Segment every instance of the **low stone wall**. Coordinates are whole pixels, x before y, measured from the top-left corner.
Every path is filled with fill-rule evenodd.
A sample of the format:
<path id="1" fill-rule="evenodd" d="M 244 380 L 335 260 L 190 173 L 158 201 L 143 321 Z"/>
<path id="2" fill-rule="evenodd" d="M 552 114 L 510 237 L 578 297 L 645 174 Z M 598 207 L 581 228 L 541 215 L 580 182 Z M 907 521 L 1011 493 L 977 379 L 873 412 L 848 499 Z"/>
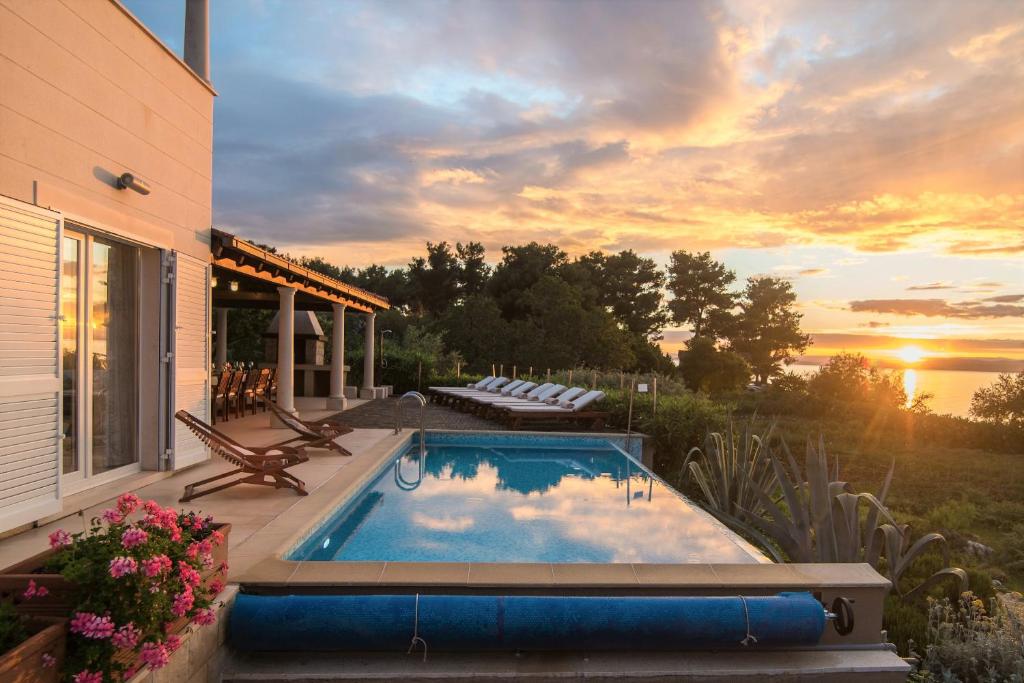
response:
<path id="1" fill-rule="evenodd" d="M 129 683 L 220 683 L 225 654 L 225 644 L 227 629 L 227 617 L 238 590 L 237 585 L 230 585 L 218 596 L 217 623 L 204 627 L 194 627 L 188 632 L 181 634 L 183 645 L 171 656 L 167 666 L 156 671 L 142 670 Z"/>

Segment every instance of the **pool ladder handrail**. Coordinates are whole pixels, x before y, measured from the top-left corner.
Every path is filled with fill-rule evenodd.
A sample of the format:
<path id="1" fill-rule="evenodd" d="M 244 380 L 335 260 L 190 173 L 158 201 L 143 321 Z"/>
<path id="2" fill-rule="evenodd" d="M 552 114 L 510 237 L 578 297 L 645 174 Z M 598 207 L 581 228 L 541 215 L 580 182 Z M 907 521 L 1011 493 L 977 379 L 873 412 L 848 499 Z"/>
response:
<path id="1" fill-rule="evenodd" d="M 419 452 L 421 459 L 426 455 L 425 441 L 425 408 L 427 404 L 427 400 L 424 395 L 417 391 L 408 391 L 401 396 L 396 403 L 395 412 L 395 427 L 394 434 L 400 434 L 403 428 L 402 423 L 402 405 L 404 400 L 408 398 L 414 398 L 420 403 L 419 446 Z"/>

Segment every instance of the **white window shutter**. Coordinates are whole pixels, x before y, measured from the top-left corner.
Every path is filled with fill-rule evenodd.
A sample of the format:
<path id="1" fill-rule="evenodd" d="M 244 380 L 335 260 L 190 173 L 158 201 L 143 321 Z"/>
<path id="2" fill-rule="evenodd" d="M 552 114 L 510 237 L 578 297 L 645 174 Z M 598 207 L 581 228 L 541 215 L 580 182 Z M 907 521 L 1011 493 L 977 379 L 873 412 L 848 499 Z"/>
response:
<path id="1" fill-rule="evenodd" d="M 60 342 L 60 252 L 63 226 L 61 214 L 0 196 L 0 533 L 61 511 L 60 488 L 62 365 Z"/>
<path id="2" fill-rule="evenodd" d="M 185 410 L 206 423 L 210 421 L 210 266 L 208 262 L 177 252 L 174 256 L 174 267 L 172 281 L 173 295 L 173 354 L 171 359 L 174 402 L 174 412 Z M 180 421 L 174 420 L 174 443 L 171 467 L 176 470 L 210 458 L 208 448 Z"/>

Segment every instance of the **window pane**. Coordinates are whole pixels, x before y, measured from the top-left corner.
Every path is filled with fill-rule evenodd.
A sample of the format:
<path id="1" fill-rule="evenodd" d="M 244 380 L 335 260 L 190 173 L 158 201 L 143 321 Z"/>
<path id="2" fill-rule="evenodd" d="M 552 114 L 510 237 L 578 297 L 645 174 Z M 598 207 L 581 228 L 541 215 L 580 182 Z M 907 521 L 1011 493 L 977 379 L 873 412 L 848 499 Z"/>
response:
<path id="1" fill-rule="evenodd" d="M 64 439 L 62 445 L 62 472 L 66 474 L 79 471 L 78 450 L 79 433 L 77 412 L 79 389 L 78 362 L 79 355 L 78 342 L 79 327 L 78 323 L 80 271 L 80 240 L 66 237 L 63 241 L 61 293 L 63 376 L 63 427 Z"/>
<path id="2" fill-rule="evenodd" d="M 95 239 L 93 243 L 91 273 L 92 312 L 91 316 L 93 385 L 92 390 L 92 475 L 138 461 L 137 442 L 137 313 L 138 251 L 133 247 Z"/>

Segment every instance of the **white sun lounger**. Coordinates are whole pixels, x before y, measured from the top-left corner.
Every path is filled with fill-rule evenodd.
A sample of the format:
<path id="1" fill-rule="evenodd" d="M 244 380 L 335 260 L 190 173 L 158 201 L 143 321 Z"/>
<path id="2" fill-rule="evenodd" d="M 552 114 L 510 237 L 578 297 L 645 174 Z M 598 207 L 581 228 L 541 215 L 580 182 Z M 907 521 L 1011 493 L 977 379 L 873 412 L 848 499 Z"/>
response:
<path id="1" fill-rule="evenodd" d="M 525 399 L 516 399 L 511 397 L 505 398 L 500 398 L 489 403 L 496 408 L 501 408 L 513 405 L 529 405 L 536 406 L 551 398 L 560 395 L 567 389 L 564 385 L 556 384 L 552 384 L 542 391 L 534 393 L 536 390 L 530 392 Z"/>
<path id="2" fill-rule="evenodd" d="M 466 399 L 477 403 L 492 403 L 497 401 L 520 400 L 527 398 L 528 394 L 537 388 L 536 383 L 530 382 L 524 382 L 516 386 L 510 385 L 500 390 L 498 394 L 494 395 L 477 395 L 467 396 Z"/>
<path id="3" fill-rule="evenodd" d="M 506 408 L 510 411 L 517 412 L 558 412 L 569 413 L 582 411 L 590 405 L 604 398 L 605 392 L 598 390 L 591 390 L 581 395 L 577 394 L 578 398 L 574 396 L 564 400 L 560 397 L 556 404 L 547 403 L 540 405 L 525 406 L 519 405 L 511 405 Z"/>
<path id="4" fill-rule="evenodd" d="M 474 394 L 479 393 L 496 392 L 511 381 L 506 377 L 498 377 L 491 380 L 479 388 L 475 385 L 466 388 L 458 387 L 431 387 L 430 390 L 440 393 L 454 395 Z"/>

